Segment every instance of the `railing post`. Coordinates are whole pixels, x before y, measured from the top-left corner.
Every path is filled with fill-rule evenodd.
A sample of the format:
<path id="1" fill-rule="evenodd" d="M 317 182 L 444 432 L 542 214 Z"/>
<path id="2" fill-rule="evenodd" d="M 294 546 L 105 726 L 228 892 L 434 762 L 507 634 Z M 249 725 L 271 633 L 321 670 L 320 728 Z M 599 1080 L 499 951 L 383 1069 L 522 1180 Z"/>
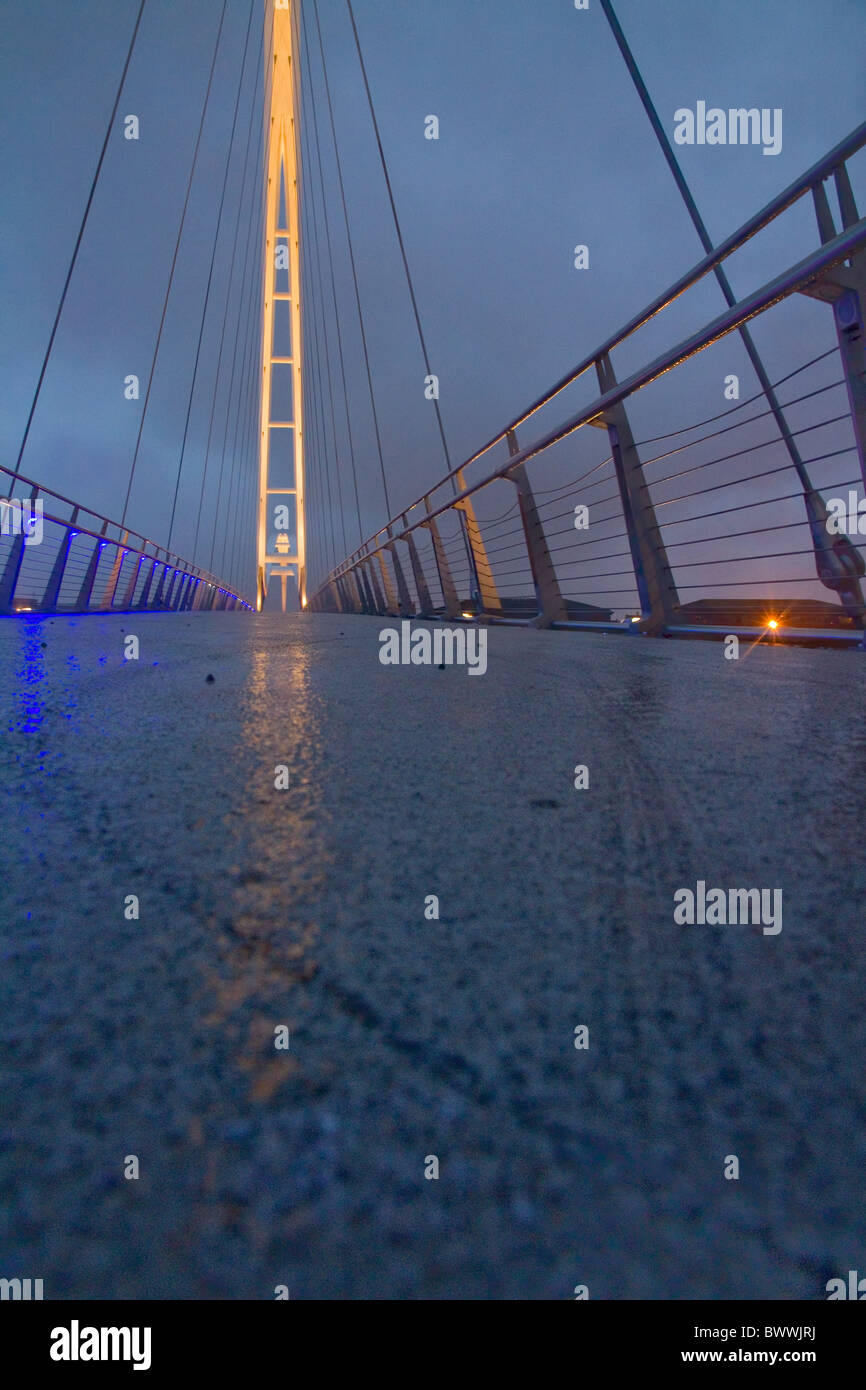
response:
<path id="1" fill-rule="evenodd" d="M 104 611 L 113 607 L 125 552 L 125 546 L 130 534 L 124 530 L 119 542 L 115 542 L 115 556 L 100 606 Z"/>
<path id="2" fill-rule="evenodd" d="M 523 464 L 517 464 L 505 475 L 515 484 L 528 557 L 539 611 L 531 623 L 538 627 L 548 627 L 554 622 L 567 620 L 567 608 L 560 591 L 558 580 L 532 490 Z M 509 430 L 506 436 L 511 457 L 520 452 L 514 430 Z"/>
<path id="3" fill-rule="evenodd" d="M 864 321 L 863 305 L 866 301 L 866 254 L 862 253 L 851 259 L 850 264 L 830 272 L 829 279 L 840 282 L 840 293 L 833 303 L 834 317 L 864 487 L 866 491 L 866 327 Z M 859 214 L 845 163 L 833 172 L 844 230 L 858 223 Z M 832 239 L 836 233 L 823 185 L 819 183 L 813 191 L 822 244 Z"/>
<path id="4" fill-rule="evenodd" d="M 182 611 L 192 611 L 198 592 L 199 579 L 191 573 L 188 576 L 188 581 L 182 604 Z"/>
<path id="5" fill-rule="evenodd" d="M 357 612 L 357 599 L 353 592 L 353 590 L 348 573 L 344 572 L 339 578 L 338 582 L 340 586 L 343 602 L 343 611 L 352 612 Z"/>
<path id="6" fill-rule="evenodd" d="M 26 536 L 23 525 L 18 535 L 14 537 L 0 583 L 0 613 L 11 609 L 23 559 Z M 38 487 L 34 485 L 31 492 L 31 502 L 35 502 L 38 496 Z"/>
<path id="7" fill-rule="evenodd" d="M 496 615 L 502 613 L 502 606 L 493 574 L 488 559 L 483 539 L 471 499 L 467 497 L 455 503 L 455 508 L 463 512 L 466 524 L 466 531 L 479 591 L 478 595 L 482 611 Z M 457 471 L 456 480 L 458 488 L 461 492 L 465 486 L 463 470 Z"/>
<path id="8" fill-rule="evenodd" d="M 169 567 L 167 562 L 161 562 L 163 566 L 163 571 L 158 584 L 155 595 L 150 605 L 153 610 L 163 607 L 163 596 Z"/>
<path id="9" fill-rule="evenodd" d="M 394 616 L 399 616 L 401 612 L 387 568 L 383 552 L 381 548 L 375 552 L 374 558 L 377 562 L 380 570 L 385 603 L 385 613 Z"/>
<path id="10" fill-rule="evenodd" d="M 358 573 L 364 588 L 366 603 L 366 612 L 370 615 L 376 615 L 378 610 L 366 562 L 362 561 L 359 566 Z"/>
<path id="11" fill-rule="evenodd" d="M 107 542 L 101 539 L 96 541 L 93 553 L 89 561 L 76 603 L 76 610 L 83 611 L 89 609 L 95 578 L 102 552 Z M 106 520 L 102 526 L 101 536 L 105 536 L 108 524 Z"/>
<path id="12" fill-rule="evenodd" d="M 361 565 L 356 565 L 350 572 L 350 579 L 357 597 L 357 612 L 361 614 L 371 613 L 372 609 L 365 584 Z"/>
<path id="13" fill-rule="evenodd" d="M 150 571 L 145 581 L 136 609 L 143 610 L 147 608 L 150 591 L 155 571 L 156 566 L 158 562 L 155 558 L 147 557 L 151 563 Z"/>
<path id="14" fill-rule="evenodd" d="M 127 586 L 121 608 L 125 611 L 131 609 L 132 604 L 139 577 L 142 564 L 146 557 L 142 552 L 138 557 L 133 573 Z"/>
<path id="15" fill-rule="evenodd" d="M 412 532 L 403 536 L 409 550 L 410 560 L 419 602 L 419 609 L 418 616 L 429 618 L 433 616 L 433 605 L 422 563 L 420 559 Z"/>
<path id="16" fill-rule="evenodd" d="M 660 635 L 680 606 L 679 598 L 662 539 L 648 487 L 624 406 L 621 401 L 603 413 L 618 484 L 642 614 L 641 629 L 649 635 Z M 595 363 L 601 393 L 606 393 L 616 385 L 616 379 L 608 354 L 604 352 Z"/>
<path id="17" fill-rule="evenodd" d="M 372 556 L 366 562 L 369 581 L 371 585 L 373 594 L 374 612 L 380 616 L 386 616 L 387 610 L 382 592 L 379 585 Z"/>
<path id="18" fill-rule="evenodd" d="M 412 616 L 415 612 L 415 607 L 412 601 L 406 582 L 395 541 L 391 538 L 385 548 L 390 552 L 397 585 L 399 610 L 402 615 Z M 389 526 L 388 532 L 390 538 L 392 534 Z"/>
<path id="19" fill-rule="evenodd" d="M 52 568 L 50 577 L 40 605 L 40 611 L 49 612 L 56 610 L 60 591 L 73 536 L 73 528 L 77 519 L 79 508 L 75 507 L 64 535 Z"/>
<path id="20" fill-rule="evenodd" d="M 172 567 L 172 576 L 165 595 L 164 604 L 166 611 L 173 611 L 174 605 L 173 597 L 178 581 L 179 572 L 176 568 Z"/>
<path id="21" fill-rule="evenodd" d="M 24 541 L 23 531 L 13 538 L 12 544 L 0 582 L 0 612 L 9 611 L 12 607 L 15 590 L 23 559 Z"/>
<path id="22" fill-rule="evenodd" d="M 352 610 L 357 614 L 361 614 L 365 611 L 363 594 L 362 594 L 356 570 L 354 568 L 346 571 L 344 577 L 347 593 Z"/>
<path id="23" fill-rule="evenodd" d="M 430 531 L 443 597 L 446 617 L 456 618 L 461 611 L 456 590 L 453 582 L 447 558 L 435 518 L 430 515 L 422 524 Z M 428 494 L 424 500 L 428 515 L 432 510 Z"/>
<path id="24" fill-rule="evenodd" d="M 803 293 L 832 305 L 841 359 L 845 376 L 852 422 L 865 489 L 866 481 L 866 390 L 862 376 L 866 363 L 862 345 L 863 325 L 859 290 L 865 289 L 861 256 L 853 259 L 851 267 L 836 266 L 805 287 Z M 824 498 L 804 477 L 801 468 L 805 508 L 814 548 L 816 569 L 820 583 L 837 593 L 842 605 L 858 628 L 866 628 L 866 606 L 860 584 L 866 565 L 862 555 L 845 533 L 829 532 L 829 516 Z M 811 188 L 821 243 L 825 244 L 836 236 L 836 227 L 822 179 Z M 836 187 L 845 226 L 859 220 L 845 166 L 841 165 L 835 171 Z"/>

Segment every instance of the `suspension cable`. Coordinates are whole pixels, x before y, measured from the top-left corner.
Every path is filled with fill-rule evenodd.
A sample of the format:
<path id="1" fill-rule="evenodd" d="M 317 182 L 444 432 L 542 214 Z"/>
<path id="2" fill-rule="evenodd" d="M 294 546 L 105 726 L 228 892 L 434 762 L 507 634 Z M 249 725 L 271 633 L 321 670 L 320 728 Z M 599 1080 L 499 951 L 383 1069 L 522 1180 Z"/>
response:
<path id="1" fill-rule="evenodd" d="M 311 96 L 310 104 L 312 113 L 314 137 L 322 196 L 323 217 L 325 229 L 331 289 L 346 420 L 346 425 L 359 532 L 359 544 L 363 544 L 363 534 L 355 452 L 347 383 L 341 321 L 338 309 L 332 238 L 326 193 L 316 103 L 313 97 L 313 82 L 312 63 L 305 14 L 302 10 L 301 17 L 304 45 Z"/>
<path id="2" fill-rule="evenodd" d="M 237 251 L 242 209 L 245 205 L 245 194 L 250 164 L 250 153 L 252 146 L 252 135 L 257 105 L 256 101 L 261 73 L 258 74 L 253 95 L 247 138 L 243 172 L 237 210 L 224 312 L 220 337 L 220 343 L 215 373 L 209 418 L 209 424 L 200 492 L 193 552 L 193 559 L 197 555 L 200 526 L 205 488 L 209 467 L 209 458 L 219 383 L 237 258 Z M 259 137 L 255 163 L 259 164 L 263 146 L 264 133 L 262 128 Z"/>
<path id="3" fill-rule="evenodd" d="M 141 0 L 107 128 L 64 283 L 42 364 L 10 484 L 10 498 L 14 483 L 18 476 L 47 369 L 62 313 L 106 154 L 126 78 L 131 61 L 145 6 L 147 0 Z"/>
<path id="4" fill-rule="evenodd" d="M 334 532 L 333 503 L 330 472 L 328 465 L 328 453 L 323 398 L 323 379 L 320 342 L 317 316 L 314 310 L 308 320 L 311 331 L 308 336 L 311 349 L 309 357 L 311 391 L 309 395 L 318 408 L 318 416 L 315 408 L 309 411 L 311 429 L 315 430 L 317 441 L 316 455 L 317 463 L 327 494 L 327 517 L 331 540 L 332 567 L 336 567 L 338 551 Z M 307 258 L 304 267 L 310 304 L 314 305 L 312 258 Z M 310 214 L 305 208 L 302 215 L 306 218 L 308 238 L 310 229 Z"/>
<path id="5" fill-rule="evenodd" d="M 386 515 L 390 517 L 391 511 L 380 432 L 364 318 L 362 307 L 342 169 L 342 163 L 339 152 L 334 114 L 318 8 L 318 0 L 314 0 L 314 8 L 329 118 L 334 150 L 356 301 L 372 411 L 377 450 L 386 508 Z"/>
<path id="6" fill-rule="evenodd" d="M 218 214 L 195 356 L 194 367 L 190 389 L 174 492 L 167 545 L 170 549 L 176 513 L 180 483 L 187 443 L 193 401 L 197 380 L 203 339 L 212 286 L 216 255 L 222 223 L 229 174 L 236 133 L 238 113 L 243 86 L 253 18 L 256 7 L 256 0 L 251 0 L 249 18 L 247 24 L 244 48 L 236 97 L 220 198 Z"/>
<path id="7" fill-rule="evenodd" d="M 667 434 L 647 438 L 635 443 L 635 447 L 641 447 L 646 444 L 659 442 L 707 425 L 724 418 L 729 418 L 731 414 L 742 409 L 760 399 L 767 399 L 762 390 L 728 410 Z M 803 371 L 838 352 L 838 345 L 833 347 L 815 357 L 772 383 L 774 390 Z M 763 412 L 754 418 L 760 418 L 769 412 Z M 784 407 L 787 408 L 795 402 L 787 402 Z"/>
<path id="8" fill-rule="evenodd" d="M 313 241 L 317 278 L 319 290 L 318 301 L 313 297 L 314 314 L 317 301 L 322 323 L 325 372 L 328 388 L 332 435 L 334 450 L 334 465 L 343 542 L 343 554 L 348 553 L 339 448 L 336 424 L 336 415 L 331 367 L 330 340 L 326 315 L 323 279 L 321 264 L 321 242 L 312 173 L 312 157 L 309 137 L 305 126 L 303 133 L 304 142 L 311 171 L 309 204 L 313 223 Z M 324 186 L 322 182 L 321 196 L 324 203 Z M 323 425 L 324 430 L 324 405 L 322 401 Z M 319 166 L 321 174 L 321 160 Z"/>
<path id="9" fill-rule="evenodd" d="M 212 88 L 213 79 L 225 16 L 227 0 L 223 0 L 217 34 L 193 156 L 180 223 L 172 260 L 145 397 L 140 417 L 137 436 L 121 519 L 121 526 L 125 523 L 154 377 L 180 248 L 201 141 L 204 125 Z"/>
<path id="10" fill-rule="evenodd" d="M 238 301 L 238 311 L 233 338 L 232 366 L 226 405 L 218 487 L 215 508 L 210 557 L 208 568 L 212 571 L 217 529 L 222 492 L 229 418 L 237 368 L 238 351 L 243 333 L 241 328 L 248 263 L 250 267 L 250 283 L 247 292 L 249 297 L 247 315 L 249 320 L 252 316 L 254 298 L 252 288 L 256 280 L 256 257 L 250 262 L 250 250 L 256 225 L 255 208 L 253 204 L 248 227 Z"/>

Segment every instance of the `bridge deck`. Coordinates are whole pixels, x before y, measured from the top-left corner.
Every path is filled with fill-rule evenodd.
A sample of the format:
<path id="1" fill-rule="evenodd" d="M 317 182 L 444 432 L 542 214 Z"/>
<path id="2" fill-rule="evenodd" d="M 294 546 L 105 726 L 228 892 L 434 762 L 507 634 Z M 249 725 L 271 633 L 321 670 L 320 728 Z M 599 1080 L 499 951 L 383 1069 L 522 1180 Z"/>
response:
<path id="1" fill-rule="evenodd" d="M 45 1278 L 45 1297 L 269 1297 L 283 1283 L 294 1297 L 567 1297 L 582 1283 L 594 1298 L 822 1297 L 826 1280 L 856 1267 L 864 1248 L 864 996 L 862 976 L 863 658 L 857 653 L 762 647 L 731 663 L 718 645 L 497 629 L 490 632 L 488 673 L 379 665 L 378 618 L 124 615 L 1 622 L 5 862 L 0 1021 L 5 1055 L 0 1185 L 16 1194 L 2 1226 L 3 1273 Z M 697 883 L 783 889 L 783 931 L 674 924 L 673 893 Z M 140 660 L 122 663 L 123 629 L 140 637 Z M 290 1026 L 289 1053 L 274 1051 L 274 1027 Z M 575 764 L 589 765 L 590 790 L 573 789 Z M 727 1154 L 740 1157 L 740 1181 L 722 1177 Z M 290 790 L 274 790 L 274 767 L 289 766 Z M 441 920 L 424 920 L 428 894 L 440 896 Z M 140 1180 L 123 1179 L 124 1157 L 139 1157 Z M 440 1180 L 424 1180 L 425 1156 L 439 1156 Z M 124 920 L 124 899 L 139 896 L 140 920 Z M 589 1051 L 573 1047 L 578 1024 L 590 1026 Z"/>

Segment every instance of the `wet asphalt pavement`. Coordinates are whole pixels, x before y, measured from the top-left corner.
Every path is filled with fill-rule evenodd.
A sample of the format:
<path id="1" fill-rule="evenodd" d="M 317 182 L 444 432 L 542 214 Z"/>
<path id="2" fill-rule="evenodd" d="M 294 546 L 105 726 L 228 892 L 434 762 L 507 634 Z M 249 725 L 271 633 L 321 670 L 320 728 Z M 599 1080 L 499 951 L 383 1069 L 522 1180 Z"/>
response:
<path id="1" fill-rule="evenodd" d="M 0 936 L 0 1277 L 43 1278 L 45 1298 L 271 1299 L 280 1284 L 295 1298 L 570 1299 L 581 1284 L 593 1299 L 825 1298 L 826 1280 L 866 1266 L 864 925 L 866 770 L 863 653 L 760 647 L 733 663 L 718 644 L 493 628 L 483 678 L 458 668 L 381 666 L 378 633 L 389 621 L 355 616 L 121 615 L 0 621 L 2 856 Z M 782 889 L 783 929 L 675 923 L 674 893 L 709 886 Z M 124 661 L 124 637 L 139 637 L 139 660 Z M 589 768 L 589 788 L 574 789 L 575 765 Z M 739 1180 L 724 1178 L 727 1156 L 739 1159 Z M 274 788 L 277 766 L 288 768 L 288 790 Z M 289 1049 L 274 1048 L 280 1025 L 289 1028 Z"/>

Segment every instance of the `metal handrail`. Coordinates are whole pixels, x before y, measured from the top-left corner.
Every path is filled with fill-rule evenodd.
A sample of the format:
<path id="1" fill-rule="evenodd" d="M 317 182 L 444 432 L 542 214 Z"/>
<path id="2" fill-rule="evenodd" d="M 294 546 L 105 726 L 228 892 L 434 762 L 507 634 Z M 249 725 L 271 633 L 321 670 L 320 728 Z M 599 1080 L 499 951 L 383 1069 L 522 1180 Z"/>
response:
<path id="1" fill-rule="evenodd" d="M 144 536 L 128 526 L 117 522 L 90 508 L 20 473 L 15 474 L 13 470 L 0 464 L 0 473 L 37 490 L 39 496 L 51 497 L 93 518 L 106 525 L 115 527 L 120 533 L 141 541 L 143 547 L 152 546 L 155 558 L 160 559 L 160 551 L 169 562 L 173 559 L 184 565 L 187 570 L 216 583 L 216 576 L 187 563 L 176 553 L 169 550 Z M 64 519 L 51 517 L 47 518 L 61 525 L 68 525 Z M 80 532 L 86 532 L 86 528 L 76 524 L 75 529 Z"/>
<path id="2" fill-rule="evenodd" d="M 364 548 L 386 533 L 389 541 L 400 539 L 449 511 L 455 506 L 598 417 L 615 405 L 773 305 L 816 279 L 827 270 L 852 256 L 866 245 L 866 221 L 865 217 L 769 283 L 717 317 L 701 330 L 691 335 L 608 391 L 601 394 L 589 405 L 487 474 L 400 530 L 394 530 L 396 517 L 331 572 L 331 577 L 341 576 L 359 559 L 370 558 Z M 427 491 L 427 498 L 453 475 L 446 475 Z M 327 579 L 316 592 L 321 593 L 328 585 Z M 398 516 L 407 517 L 410 507 Z"/>
<path id="3" fill-rule="evenodd" d="M 51 575 L 44 588 L 38 610 L 69 612 L 112 611 L 119 575 L 127 555 L 137 556 L 136 584 L 143 560 L 152 561 L 153 568 L 143 587 L 137 607 L 174 610 L 186 610 L 193 607 L 212 608 L 240 607 L 254 612 L 254 604 L 214 575 L 128 527 L 37 482 L 0 464 L 0 473 L 24 485 L 24 498 L 10 496 L 5 502 L 35 503 L 49 497 L 73 509 L 71 517 L 62 518 L 43 511 L 42 521 L 61 528 L 63 532 Z M 57 600 L 66 569 L 72 539 L 76 536 L 85 536 L 95 543 L 76 604 L 57 609 Z M 23 561 L 26 536 L 20 531 L 14 537 L 0 580 L 0 612 L 15 612 L 15 598 Z M 111 603 L 94 609 L 91 604 L 92 592 L 102 550 L 113 546 L 117 573 Z M 163 576 L 156 590 L 157 598 L 150 604 L 150 590 L 158 566 L 163 566 Z M 97 525 L 101 524 L 100 531 L 79 520 L 80 513 Z M 162 597 L 169 571 L 174 572 L 163 602 Z M 109 526 L 119 533 L 115 536 L 106 534 Z M 177 575 L 182 575 L 181 583 L 176 585 Z"/>
<path id="4" fill-rule="evenodd" d="M 639 612 L 628 629 L 655 635 L 691 632 L 689 605 L 684 608 L 662 530 L 677 521 L 659 521 L 656 508 L 679 499 L 654 500 L 628 418 L 625 401 L 666 373 L 738 329 L 749 348 L 748 321 L 799 291 L 833 306 L 838 351 L 850 409 L 819 426 L 850 421 L 866 487 L 866 351 L 866 220 L 858 214 L 844 158 L 866 144 L 866 123 L 838 145 L 640 313 L 610 337 L 486 445 L 440 479 L 333 568 L 310 600 L 314 609 L 456 618 L 586 629 L 622 627 L 609 611 L 582 602 L 593 591 L 567 580 L 573 596 L 567 598 L 557 568 L 564 546 L 550 547 L 548 531 L 526 470 L 531 461 L 588 424 L 606 430 L 619 501 L 632 569 L 582 578 L 616 579 L 619 587 L 594 591 L 607 601 L 636 593 Z M 609 352 L 710 271 L 722 276 L 720 263 L 811 188 L 821 245 L 738 303 L 724 278 L 726 306 L 722 313 L 617 383 Z M 801 460 L 759 360 L 755 367 L 800 483 L 811 547 L 784 554 L 813 555 L 816 579 L 840 602 L 839 640 L 860 641 L 866 628 L 866 598 L 861 587 L 866 558 L 838 527 L 838 500 L 825 501 L 806 474 L 806 460 Z M 515 541 L 506 568 L 494 558 L 502 546 L 488 550 L 474 501 L 485 487 L 504 481 L 515 487 L 522 541 Z M 590 367 L 595 367 L 599 392 L 591 402 L 521 449 L 515 429 Z M 470 550 L 469 576 L 455 557 L 441 519 L 456 509 Z M 509 457 L 470 483 L 464 472 L 501 440 L 507 440 Z M 822 182 L 834 175 L 843 230 L 838 231 Z M 525 599 L 508 595 L 531 575 L 535 612 L 518 613 Z M 805 582 L 792 575 L 778 581 L 782 585 Z M 722 557 L 703 562 L 714 572 Z M 438 501 L 450 480 L 454 493 Z M 630 576 L 633 589 L 619 582 Z M 724 575 L 721 588 L 733 587 Z"/>
<path id="5" fill-rule="evenodd" d="M 648 322 L 801 198 L 828 177 L 848 158 L 866 145 L 866 122 L 864 122 L 716 247 L 713 252 L 705 256 L 646 307 L 560 379 L 546 392 L 497 433 L 485 444 L 439 480 L 415 501 L 392 516 L 387 523 L 362 542 L 331 575 L 337 575 L 342 567 L 370 554 L 370 550 L 381 537 L 392 538 L 391 528 L 411 511 L 425 503 L 430 494 L 456 477 L 577 380 L 597 362 Z M 485 482 L 503 474 L 515 464 L 511 458 L 506 467 L 490 475 Z M 453 498 L 446 510 L 459 498 L 476 489 L 470 489 Z"/>

